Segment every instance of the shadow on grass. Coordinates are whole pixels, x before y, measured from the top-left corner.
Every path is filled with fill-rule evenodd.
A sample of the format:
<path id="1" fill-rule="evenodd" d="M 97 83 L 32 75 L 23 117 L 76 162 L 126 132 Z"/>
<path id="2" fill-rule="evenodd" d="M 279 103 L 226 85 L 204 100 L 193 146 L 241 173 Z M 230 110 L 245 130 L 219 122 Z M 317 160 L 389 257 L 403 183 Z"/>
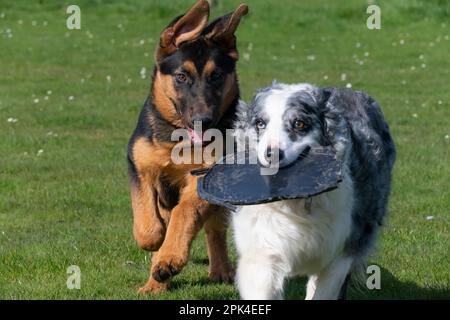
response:
<path id="1" fill-rule="evenodd" d="M 381 267 L 381 290 L 369 290 L 364 285 L 359 287 L 354 284 L 349 285 L 348 296 L 348 300 L 383 300 L 422 299 L 450 299 L 450 288 L 433 288 L 419 287 L 416 283 L 408 281 L 400 281 L 388 270 Z M 232 300 L 238 298 L 238 292 L 230 285 L 220 285 L 213 283 L 206 276 L 197 279 L 194 286 L 209 287 L 215 290 L 204 290 L 205 294 L 196 295 L 193 299 L 203 299 Z M 306 292 L 306 277 L 298 277 L 288 281 L 285 292 L 285 299 L 294 300 L 304 299 Z M 182 289 L 188 286 L 193 285 L 192 281 L 184 280 L 179 279 L 172 284 L 172 290 Z M 199 260 L 196 263 L 206 264 L 203 260 Z"/>
<path id="2" fill-rule="evenodd" d="M 381 271 L 381 290 L 370 290 L 366 288 L 365 284 L 359 287 L 354 284 L 350 284 L 347 298 L 350 300 L 377 300 L 381 299 L 383 300 L 422 299 L 450 299 L 450 288 L 427 288 L 418 286 L 416 283 L 408 281 L 400 281 L 387 269 L 380 267 Z M 307 279 L 304 277 L 298 277 L 290 280 L 287 285 L 285 293 L 286 299 L 304 299 L 306 292 L 306 285 Z"/>
<path id="3" fill-rule="evenodd" d="M 198 264 L 200 265 L 207 266 L 209 265 L 209 261 L 208 258 L 201 258 L 193 257 L 195 258 L 191 258 L 190 261 L 191 262 L 194 264 Z"/>

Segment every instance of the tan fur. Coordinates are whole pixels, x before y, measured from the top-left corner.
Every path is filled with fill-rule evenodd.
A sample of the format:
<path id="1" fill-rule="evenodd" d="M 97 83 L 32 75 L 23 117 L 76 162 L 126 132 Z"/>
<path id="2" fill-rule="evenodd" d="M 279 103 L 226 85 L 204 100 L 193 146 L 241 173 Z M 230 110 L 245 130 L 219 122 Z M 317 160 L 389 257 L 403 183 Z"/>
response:
<path id="1" fill-rule="evenodd" d="M 163 283 L 161 283 L 150 277 L 146 283 L 143 287 L 139 288 L 138 293 L 142 294 L 151 293 L 156 294 L 166 292 L 169 286 L 169 282 Z M 155 264 L 158 259 L 158 252 L 154 252 L 152 258 L 152 265 Z"/>
<path id="2" fill-rule="evenodd" d="M 210 76 L 215 70 L 216 66 L 213 60 L 208 60 L 205 65 L 203 71 L 203 77 L 206 78 Z"/>
<path id="3" fill-rule="evenodd" d="M 189 61 L 185 61 L 183 64 L 183 68 L 187 71 L 189 72 L 192 77 L 198 77 L 198 74 L 197 69 L 194 63 L 195 62 Z"/>
<path id="4" fill-rule="evenodd" d="M 155 191 L 155 182 L 157 179 L 158 168 L 170 162 L 170 154 L 167 153 L 167 148 L 157 148 L 145 138 L 140 138 L 135 143 L 133 147 L 133 156 L 136 168 L 139 173 L 139 185 L 131 185 L 131 192 L 132 204 L 134 215 L 134 235 L 137 242 L 140 247 L 146 250 L 153 251 L 159 249 L 165 235 L 165 225 L 163 225 L 157 202 L 157 195 Z"/>
<path id="5" fill-rule="evenodd" d="M 134 225 L 133 230 L 134 236 L 139 246 L 144 249 L 150 251 L 158 250 L 164 240 L 165 232 L 165 226 L 162 224 L 157 205 L 154 191 L 148 183 L 145 183 L 138 188 L 137 186 L 132 186 L 131 192 L 132 204 L 134 215 Z M 140 180 L 144 182 L 149 180 L 144 178 Z"/>
<path id="6" fill-rule="evenodd" d="M 154 80 L 153 91 L 153 95 L 154 103 L 161 115 L 169 122 L 174 125 L 178 127 L 182 127 L 183 125 L 179 116 L 177 113 L 172 101 L 171 100 L 177 101 L 178 97 L 174 87 L 173 79 L 171 75 L 165 75 L 159 72 L 158 71 Z"/>
<path id="7" fill-rule="evenodd" d="M 170 158 L 171 150 L 174 144 L 151 142 L 144 138 L 138 138 L 133 147 L 133 157 L 139 176 L 139 186 L 132 185 L 131 192 L 134 215 L 134 237 L 141 248 L 151 251 L 157 251 L 152 260 L 151 275 L 145 286 L 141 288 L 139 292 L 144 293 L 148 292 L 157 293 L 168 289 L 168 283 L 160 283 L 154 279 L 153 274 L 158 270 L 163 269 L 170 273 L 173 268 L 180 270 L 185 266 L 188 260 L 190 247 L 196 235 L 206 221 L 206 230 L 209 256 L 211 261 L 209 271 L 210 278 L 215 281 L 232 281 L 233 271 L 229 262 L 226 247 L 226 222 L 224 209 L 209 204 L 197 196 L 197 178 L 191 175 L 190 171 L 205 165 L 174 165 Z M 172 184 L 180 188 L 180 201 L 171 211 L 161 208 L 158 199 L 161 193 L 158 189 L 166 187 L 159 184 L 159 177 L 162 173 L 167 176 Z M 212 215 L 216 218 L 208 220 Z"/>
<path id="8" fill-rule="evenodd" d="M 227 212 L 224 208 L 218 207 L 212 207 L 211 209 L 213 212 L 205 224 L 205 228 L 207 248 L 210 262 L 209 269 L 209 278 L 215 281 L 221 281 L 229 283 L 232 283 L 234 275 L 234 271 L 229 260 L 226 243 L 228 221 Z"/>

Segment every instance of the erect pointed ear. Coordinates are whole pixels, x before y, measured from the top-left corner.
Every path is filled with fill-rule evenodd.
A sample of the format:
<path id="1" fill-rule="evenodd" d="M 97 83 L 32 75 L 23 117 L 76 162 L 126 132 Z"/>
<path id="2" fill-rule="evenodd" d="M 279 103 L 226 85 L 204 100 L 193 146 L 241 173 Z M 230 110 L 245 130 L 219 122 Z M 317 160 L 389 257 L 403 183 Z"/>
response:
<path id="1" fill-rule="evenodd" d="M 247 5 L 241 4 L 235 11 L 228 14 L 216 20 L 208 26 L 208 27 L 204 32 L 206 39 L 210 40 L 216 43 L 222 47 L 227 53 L 227 54 L 237 61 L 239 57 L 236 45 L 236 38 L 234 34 L 238 27 L 242 17 L 246 15 L 249 10 Z"/>
<path id="2" fill-rule="evenodd" d="M 156 56 L 157 61 L 158 61 L 176 51 L 183 42 L 190 41 L 197 39 L 208 24 L 209 14 L 209 3 L 205 0 L 198 0 L 190 10 L 185 14 L 175 19 L 161 34 L 159 48 L 157 49 Z"/>

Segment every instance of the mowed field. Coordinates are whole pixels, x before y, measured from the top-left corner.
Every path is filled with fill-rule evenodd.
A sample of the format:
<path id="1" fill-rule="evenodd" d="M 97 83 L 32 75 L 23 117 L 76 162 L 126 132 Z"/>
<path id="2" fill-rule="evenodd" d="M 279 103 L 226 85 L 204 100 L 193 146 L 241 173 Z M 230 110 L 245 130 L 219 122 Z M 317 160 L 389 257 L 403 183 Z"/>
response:
<path id="1" fill-rule="evenodd" d="M 126 145 L 148 93 L 153 65 L 153 52 L 162 28 L 191 5 L 192 1 L 122 0 L 76 0 L 81 9 L 81 30 L 66 29 L 66 7 L 73 2 L 54 0 L 28 1 L 1 0 L 0 5 L 0 299 L 238 299 L 239 295 L 232 285 L 211 284 L 207 278 L 207 259 L 203 232 L 195 241 L 188 266 L 174 279 L 172 288 L 168 293 L 155 296 L 140 296 L 135 291 L 148 280 L 150 255 L 136 247 L 132 234 L 132 213 L 129 196 L 126 160 Z M 367 30 L 367 1 L 265 0 L 247 0 L 251 11 L 239 28 L 238 40 L 241 56 L 238 66 L 242 96 L 246 101 L 252 97 L 256 89 L 268 85 L 274 79 L 285 82 L 308 82 L 321 86 L 347 86 L 367 92 L 379 101 L 390 124 L 398 149 L 389 217 L 380 239 L 377 253 L 369 261 L 382 269 L 381 290 L 351 289 L 349 295 L 351 299 L 450 299 L 450 40 L 450 3 L 445 0 L 410 0 L 376 1 L 382 11 L 382 30 Z M 66 269 L 72 265 L 80 266 L 81 274 L 81 290 L 68 290 Z M 289 281 L 287 299 L 304 299 L 304 278 Z M 213 17 L 229 12 L 239 4 L 237 0 L 219 1 L 212 11 Z M 237 261 L 230 231 L 231 257 Z"/>

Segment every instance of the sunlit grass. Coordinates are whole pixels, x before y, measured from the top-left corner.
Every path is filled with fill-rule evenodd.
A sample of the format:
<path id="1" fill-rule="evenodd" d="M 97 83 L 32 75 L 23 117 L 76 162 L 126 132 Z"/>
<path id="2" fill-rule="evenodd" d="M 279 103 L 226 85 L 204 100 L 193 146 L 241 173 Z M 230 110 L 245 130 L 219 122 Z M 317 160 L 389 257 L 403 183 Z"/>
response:
<path id="1" fill-rule="evenodd" d="M 135 125 L 139 111 L 148 93 L 155 46 L 162 28 L 190 5 L 185 1 L 86 1 L 78 1 L 82 12 L 82 31 L 68 31 L 65 26 L 67 1 L 24 1 L 2 0 L 0 7 L 0 298 L 89 299 L 140 299 L 135 290 L 148 278 L 149 256 L 135 245 L 132 235 L 132 215 L 127 184 L 126 143 Z M 346 86 L 365 91 L 377 99 L 383 107 L 398 148 L 390 215 L 382 234 L 378 252 L 370 261 L 382 267 L 382 291 L 351 290 L 350 297 L 356 299 L 449 298 L 450 168 L 450 97 L 449 87 L 450 15 L 447 1 L 379 1 L 382 11 L 382 30 L 370 32 L 366 27 L 366 1 L 278 1 L 248 0 L 251 12 L 241 26 L 238 35 L 241 58 L 238 68 L 243 99 L 249 100 L 257 88 L 268 85 L 274 78 L 286 82 L 309 82 L 322 86 Z M 172 290 L 156 299 L 235 299 L 239 297 L 232 285 L 213 285 L 207 281 L 207 257 L 202 233 L 193 245 L 191 262 L 174 281 Z M 82 270 L 82 290 L 68 290 L 66 268 L 77 264 Z M 288 298 L 304 298 L 302 280 L 290 282 Z M 239 1 L 219 1 L 212 14 L 216 16 L 232 10 Z"/>

